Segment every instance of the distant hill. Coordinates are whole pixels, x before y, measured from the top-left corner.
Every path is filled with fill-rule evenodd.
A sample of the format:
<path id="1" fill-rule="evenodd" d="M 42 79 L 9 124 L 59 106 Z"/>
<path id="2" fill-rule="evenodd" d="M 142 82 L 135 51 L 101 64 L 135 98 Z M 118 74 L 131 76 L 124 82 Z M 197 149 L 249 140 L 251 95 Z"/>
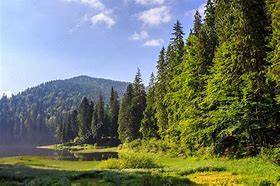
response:
<path id="1" fill-rule="evenodd" d="M 120 97 L 123 95 L 128 84 L 127 82 L 123 82 L 105 79 L 101 78 L 97 78 L 86 76 L 79 76 L 68 79 L 62 80 L 56 80 L 43 83 L 38 86 L 28 89 L 16 96 L 31 96 L 35 100 L 40 100 L 44 101 L 49 99 L 49 97 L 55 97 L 55 100 L 52 101 L 50 106 L 55 106 L 62 105 L 68 108 L 72 106 L 78 106 L 82 98 L 85 96 L 94 101 L 98 98 L 100 94 L 104 97 L 105 102 L 109 102 L 110 92 L 112 87 L 117 91 Z"/>
<path id="2" fill-rule="evenodd" d="M 80 76 L 69 79 L 63 80 L 56 80 L 44 83 L 32 88 L 29 88 L 22 92 L 9 98 L 3 96 L 0 102 L 0 143 L 5 143 L 13 141 L 16 142 L 21 141 L 31 143 L 38 143 L 45 142 L 48 137 L 52 135 L 53 131 L 59 121 L 58 114 L 73 109 L 77 109 L 83 97 L 86 97 L 95 102 L 100 95 L 104 96 L 105 103 L 108 103 L 112 86 L 117 91 L 119 96 L 122 97 L 128 84 L 127 82 L 122 82 L 99 78 L 95 78 L 87 76 Z M 13 135 L 13 139 L 9 138 Z"/>

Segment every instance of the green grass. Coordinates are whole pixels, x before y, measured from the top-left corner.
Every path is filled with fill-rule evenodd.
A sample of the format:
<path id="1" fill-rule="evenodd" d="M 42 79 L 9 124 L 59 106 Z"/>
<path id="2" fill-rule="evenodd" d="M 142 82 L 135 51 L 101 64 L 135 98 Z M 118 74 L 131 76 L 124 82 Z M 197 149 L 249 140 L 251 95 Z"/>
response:
<path id="1" fill-rule="evenodd" d="M 53 160 L 46 157 L 28 156 L 19 156 L 17 157 L 0 158 L 0 164 L 20 165 L 23 165 L 31 167 L 46 169 L 50 169 L 69 170 L 76 170 L 81 171 L 90 170 L 94 169 L 99 162 L 95 161 L 71 161 Z"/>
<path id="2" fill-rule="evenodd" d="M 0 185 L 13 185 L 31 183 L 38 185 L 46 183 L 52 183 L 49 185 L 67 185 L 71 183 L 73 185 L 151 185 L 162 185 L 172 183 L 171 185 L 191 185 L 202 184 L 219 185 L 275 185 L 280 185 L 280 166 L 269 161 L 259 158 L 232 159 L 218 158 L 199 158 L 195 157 L 185 158 L 177 158 L 156 154 L 137 152 L 137 153 L 126 150 L 120 150 L 116 148 L 100 149 L 94 149 L 100 152 L 107 152 L 118 151 L 120 154 L 120 159 L 112 159 L 100 162 L 94 161 L 65 161 L 48 159 L 47 157 L 36 157 L 32 156 L 18 157 L 0 158 Z"/>
<path id="3" fill-rule="evenodd" d="M 151 154 L 143 153 L 125 152 L 127 153 L 122 152 L 119 156 L 119 159 L 110 159 L 103 161 L 99 164 L 98 164 L 97 168 L 104 169 L 144 169 L 159 168 L 161 167 L 157 162 L 156 158 L 152 155 Z"/>
<path id="4" fill-rule="evenodd" d="M 179 170 L 187 175 L 188 172 L 193 173 L 197 172 L 218 171 L 216 170 L 222 171 L 226 171 L 237 177 L 238 182 L 241 182 L 245 184 L 252 185 L 257 185 L 263 181 L 267 180 L 273 183 L 279 183 L 280 173 L 280 167 L 277 165 L 268 161 L 264 160 L 260 158 L 248 158 L 236 160 L 232 159 L 213 158 L 209 159 L 193 158 L 185 158 L 187 159 L 178 158 L 162 157 L 159 162 L 165 167 L 167 167 L 172 170 Z"/>

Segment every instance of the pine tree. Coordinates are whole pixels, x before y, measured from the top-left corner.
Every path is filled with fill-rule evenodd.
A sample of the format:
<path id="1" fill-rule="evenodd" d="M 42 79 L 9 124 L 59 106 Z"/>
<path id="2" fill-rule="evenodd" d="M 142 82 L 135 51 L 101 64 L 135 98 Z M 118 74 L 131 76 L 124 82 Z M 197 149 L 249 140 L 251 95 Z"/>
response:
<path id="1" fill-rule="evenodd" d="M 132 132 L 132 136 L 130 136 L 130 140 L 133 140 L 141 138 L 141 134 L 139 130 L 140 130 L 141 122 L 143 118 L 143 113 L 145 109 L 146 105 L 146 96 L 145 87 L 142 81 L 140 70 L 141 69 L 137 69 L 137 71 L 133 84 L 132 83 L 133 89 L 133 97 L 132 101 L 133 117 L 133 121 L 130 125 L 129 127 L 130 127 Z"/>
<path id="2" fill-rule="evenodd" d="M 207 95 L 205 101 L 209 108 L 208 120 L 204 126 L 207 127 L 199 132 L 205 132 L 204 143 L 214 143 L 219 139 L 224 136 L 238 135 L 239 139 L 245 140 L 246 143 L 259 144 L 263 145 L 266 141 L 264 133 L 266 127 L 269 126 L 269 121 L 274 120 L 275 116 L 271 110 L 274 106 L 273 99 L 271 99 L 270 88 L 265 82 L 264 70 L 268 67 L 265 60 L 266 52 L 266 41 L 267 33 L 266 28 L 267 19 L 264 11 L 265 7 L 264 1 L 246 0 L 239 1 L 235 0 L 230 2 L 223 0 L 217 0 L 216 21 L 217 35 L 219 43 L 214 60 L 214 65 L 211 71 L 212 75 L 209 79 L 206 92 Z"/>
<path id="3" fill-rule="evenodd" d="M 114 138 L 118 136 L 117 129 L 118 131 L 118 122 L 119 106 L 120 108 L 118 94 L 114 89 L 113 86 L 111 90 L 110 104 L 109 108 L 110 124 L 110 132 L 109 132 L 111 137 Z"/>
<path id="4" fill-rule="evenodd" d="M 133 140 L 141 138 L 140 128 L 142 119 L 143 119 L 143 113 L 145 109 L 146 105 L 146 96 L 144 84 L 142 82 L 141 73 L 140 75 L 140 70 L 138 68 L 134 81 L 131 85 L 129 85 L 125 94 L 123 98 L 119 115 L 119 130 L 118 128 L 119 137 L 122 142 L 127 141 L 133 141 Z"/>
<path id="5" fill-rule="evenodd" d="M 271 64 L 271 66 L 269 70 L 269 77 L 275 81 L 276 81 L 277 85 L 275 92 L 278 94 L 277 101 L 278 99 L 278 103 L 280 103 L 280 41 L 280 2 L 278 1 L 273 0 L 269 0 L 268 3 L 269 14 L 271 18 L 271 25 L 272 35 L 271 40 L 269 45 L 272 50 L 268 55 L 268 59 Z"/>
<path id="6" fill-rule="evenodd" d="M 102 137 L 104 137 L 107 131 L 107 124 L 105 121 L 105 107 L 102 94 L 101 96 L 100 94 L 98 102 L 96 104 L 93 115 L 91 128 L 93 133 L 93 136 L 96 142 L 98 143 L 101 141 Z"/>
<path id="7" fill-rule="evenodd" d="M 99 142 L 101 138 L 100 133 L 98 130 L 100 127 L 98 124 L 98 112 L 96 107 L 97 107 L 96 105 L 93 111 L 92 118 L 91 128 L 93 140 L 94 144 L 95 143 Z"/>
<path id="8" fill-rule="evenodd" d="M 132 84 L 129 84 L 125 93 L 123 97 L 122 101 L 118 118 L 118 125 L 119 123 L 118 132 L 119 138 L 121 141 L 122 142 L 128 141 L 130 140 L 132 135 L 131 124 L 134 119 L 132 106 L 133 92 L 133 88 Z"/>
<path id="9" fill-rule="evenodd" d="M 79 108 L 78 123 L 79 121 L 79 130 L 78 135 L 81 139 L 82 142 L 86 143 L 90 142 L 91 130 L 90 131 L 91 127 L 92 113 L 93 112 L 92 103 L 91 105 L 86 97 L 84 97 Z"/>
<path id="10" fill-rule="evenodd" d="M 195 15 L 194 16 L 194 26 L 192 32 L 193 30 L 192 34 L 196 36 L 200 36 L 199 35 L 202 29 L 202 19 L 200 14 L 199 11 L 196 11 Z"/>
<path id="11" fill-rule="evenodd" d="M 167 64 L 165 58 L 165 50 L 163 47 L 160 52 L 158 61 L 157 62 L 157 76 L 155 84 L 155 99 L 156 115 L 155 115 L 157 120 L 159 131 L 158 130 L 159 135 L 163 138 L 165 135 L 165 131 L 166 131 L 168 127 L 168 123 L 167 106 L 164 104 L 163 99 L 167 92 L 167 84 L 166 86 L 167 80 Z"/>
<path id="12" fill-rule="evenodd" d="M 213 1 L 215 0 L 208 0 L 205 9 L 206 7 L 205 13 L 205 17 L 203 25 L 202 30 L 206 36 L 206 40 L 204 44 L 205 45 L 205 54 L 207 62 L 208 65 L 212 65 L 216 47 L 217 45 L 217 41 L 216 26 L 215 21 L 216 23 L 216 15 L 215 17 L 216 6 L 214 2 Z"/>
<path id="13" fill-rule="evenodd" d="M 141 126 L 140 131 L 141 132 L 144 139 L 154 138 L 158 138 L 158 129 L 156 117 L 155 118 L 156 113 L 155 100 L 156 102 L 155 93 L 155 78 L 153 73 L 152 72 L 150 79 L 150 81 L 147 94 L 147 105 L 144 112 L 144 117 L 141 122 Z"/>
<path id="14" fill-rule="evenodd" d="M 172 60 L 172 62 L 170 63 L 172 67 L 176 67 L 178 64 L 182 63 L 184 52 L 184 41 L 183 37 L 185 34 L 184 35 L 182 24 L 177 20 L 173 28 L 173 34 L 172 32 L 173 37 L 171 38 L 171 42 L 170 44 L 172 48 L 173 53 L 174 51 L 175 56 Z M 178 73 L 175 70 L 174 75 Z"/>
<path id="15" fill-rule="evenodd" d="M 167 73 L 166 80 L 165 78 L 167 90 L 163 100 L 164 104 L 168 106 L 166 110 L 167 111 L 168 121 L 168 138 L 172 141 L 177 141 L 180 135 L 179 133 L 178 126 L 176 122 L 177 121 L 176 114 L 177 110 L 177 106 L 174 101 L 173 97 L 174 93 L 178 91 L 181 87 L 176 86 L 175 87 L 173 82 L 174 78 L 178 76 L 182 73 L 182 69 L 180 67 L 183 61 L 184 49 L 184 43 L 183 38 L 184 34 L 183 29 L 180 22 L 178 21 L 177 21 L 173 28 L 173 31 L 171 41 L 167 49 L 166 56 L 165 60 L 167 65 L 166 70 L 166 75 Z"/>
<path id="16" fill-rule="evenodd" d="M 204 114 L 200 105 L 204 96 L 205 84 L 207 78 L 209 74 L 210 67 L 212 66 L 215 47 L 215 27 L 213 21 L 214 13 L 212 1 L 208 1 L 205 12 L 206 14 L 205 23 L 202 25 L 201 17 L 198 11 L 196 13 L 194 19 L 194 24 L 193 28 L 194 32 L 189 35 L 185 49 L 185 53 L 183 63 L 178 66 L 182 69 L 182 73 L 174 77 L 172 81 L 171 87 L 173 87 L 174 92 L 169 94 L 173 102 L 169 105 L 173 111 L 173 122 L 180 125 L 179 130 L 183 132 L 181 136 L 183 145 L 187 142 L 192 149 L 194 138 L 198 137 L 196 132 L 199 131 L 199 127 L 203 122 Z"/>

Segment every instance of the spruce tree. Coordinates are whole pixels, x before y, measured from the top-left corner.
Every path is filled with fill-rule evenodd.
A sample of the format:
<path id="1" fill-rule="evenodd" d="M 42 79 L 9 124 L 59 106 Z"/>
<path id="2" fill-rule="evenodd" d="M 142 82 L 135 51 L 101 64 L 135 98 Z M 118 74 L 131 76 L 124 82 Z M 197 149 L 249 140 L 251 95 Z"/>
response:
<path id="1" fill-rule="evenodd" d="M 178 21 L 177 21 L 173 28 L 173 32 L 172 34 L 173 36 L 167 49 L 166 56 L 165 61 L 166 59 L 167 66 L 166 75 L 167 73 L 166 79 L 166 83 L 167 91 L 165 95 L 163 100 L 165 105 L 167 105 L 167 110 L 166 108 L 168 119 L 168 128 L 167 132 L 168 134 L 168 138 L 172 141 L 177 141 L 180 135 L 180 134 L 177 123 L 176 122 L 177 120 L 176 115 L 177 109 L 177 105 L 173 104 L 175 103 L 173 97 L 174 93 L 178 91 L 181 87 L 175 86 L 174 86 L 173 82 L 174 78 L 178 76 L 182 73 L 182 69 L 180 67 L 183 61 L 184 49 L 184 42 L 183 38 L 184 34 L 182 24 Z"/>
<path id="2" fill-rule="evenodd" d="M 143 113 L 145 109 L 146 105 L 146 96 L 145 87 L 142 81 L 140 70 L 141 69 L 138 69 L 136 74 L 135 77 L 133 84 L 132 83 L 133 89 L 133 97 L 132 102 L 133 118 L 132 122 L 129 127 L 131 128 L 132 134 L 130 137 L 130 140 L 134 140 L 140 138 L 141 138 L 141 134 L 139 130 L 140 130 L 141 122 L 143 118 Z"/>
<path id="3" fill-rule="evenodd" d="M 111 137 L 114 138 L 116 138 L 118 135 L 117 131 L 118 129 L 118 121 L 119 107 L 120 107 L 118 95 L 117 90 L 116 92 L 112 86 L 111 92 L 111 96 L 110 99 L 109 108 L 110 124 L 110 128 L 109 132 Z"/>
<path id="4" fill-rule="evenodd" d="M 163 47 L 160 52 L 159 57 L 157 63 L 157 76 L 155 84 L 155 99 L 156 115 L 155 115 L 157 120 L 159 131 L 158 130 L 159 135 L 163 138 L 165 135 L 165 131 L 166 131 L 168 127 L 168 123 L 167 106 L 164 104 L 163 99 L 167 92 L 167 75 L 168 77 L 167 70 L 167 64 L 165 58 L 165 50 Z"/>
<path id="5" fill-rule="evenodd" d="M 91 126 L 92 114 L 93 110 L 92 105 L 91 105 L 86 97 L 85 96 L 82 100 L 82 101 L 79 108 L 78 123 L 79 121 L 79 130 L 78 135 L 80 138 L 81 142 L 86 143 L 87 143 L 91 140 L 90 139 L 89 137 L 92 135 L 91 132 Z"/>
<path id="6" fill-rule="evenodd" d="M 132 84 L 129 84 L 125 93 L 122 99 L 120 110 L 118 118 L 118 125 L 119 123 L 118 132 L 119 139 L 123 142 L 131 140 L 132 132 L 131 126 L 132 122 L 134 119 L 132 106 L 133 92 L 133 88 Z"/>
<path id="7" fill-rule="evenodd" d="M 100 94 L 98 102 L 96 104 L 93 115 L 92 116 L 92 123 L 91 127 L 94 139 L 98 144 L 101 140 L 103 136 L 104 137 L 107 131 L 107 124 L 105 121 L 105 107 L 102 94 L 101 96 Z"/>
<path id="8" fill-rule="evenodd" d="M 271 27 L 272 35 L 269 46 L 271 49 L 271 51 L 268 56 L 268 60 L 271 64 L 271 66 L 269 70 L 269 77 L 277 83 L 277 86 L 275 92 L 278 94 L 277 99 L 279 104 L 280 102 L 280 2 L 278 1 L 272 0 L 268 0 L 268 7 L 269 11 L 268 14 L 270 15 L 271 21 Z"/>
<path id="9" fill-rule="evenodd" d="M 156 115 L 156 110 L 155 103 L 156 99 L 155 90 L 155 78 L 153 73 L 152 72 L 150 79 L 150 81 L 147 94 L 147 105 L 144 112 L 144 117 L 141 122 L 141 126 L 140 131 L 141 132 L 144 139 L 154 138 L 158 138 L 158 129 Z"/>
<path id="10" fill-rule="evenodd" d="M 200 131 L 204 134 L 204 143 L 214 143 L 224 136 L 235 136 L 247 143 L 264 145 L 266 139 L 264 132 L 270 121 L 275 119 L 275 112 L 271 110 L 274 106 L 274 102 L 270 93 L 270 87 L 266 84 L 265 79 L 264 72 L 268 65 L 265 60 L 267 47 L 266 38 L 268 34 L 266 30 L 267 19 L 264 11 L 265 7 L 264 1 L 246 0 L 239 1 L 235 0 L 230 2 L 223 0 L 217 0 L 216 13 L 216 25 L 219 44 L 215 55 L 214 64 L 211 77 L 209 78 L 206 93 L 207 95 L 205 101 L 208 107 L 208 119 L 204 126 L 209 126 Z"/>

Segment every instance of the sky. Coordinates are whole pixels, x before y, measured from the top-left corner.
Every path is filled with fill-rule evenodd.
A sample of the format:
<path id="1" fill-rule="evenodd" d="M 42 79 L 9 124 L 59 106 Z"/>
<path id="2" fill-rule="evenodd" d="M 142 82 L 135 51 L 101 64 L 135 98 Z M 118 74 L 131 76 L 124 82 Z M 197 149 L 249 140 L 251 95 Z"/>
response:
<path id="1" fill-rule="evenodd" d="M 144 82 L 147 86 L 150 74 L 156 71 L 156 63 L 160 49 L 169 43 L 174 23 L 178 20 L 182 23 L 186 36 L 193 25 L 193 16 L 196 10 L 203 12 L 206 0 L 7 0 L 0 2 L 0 97 L 3 93 L 14 94 L 47 81 L 59 79 L 64 79 L 81 75 L 124 81 L 132 81 L 139 66 Z"/>

